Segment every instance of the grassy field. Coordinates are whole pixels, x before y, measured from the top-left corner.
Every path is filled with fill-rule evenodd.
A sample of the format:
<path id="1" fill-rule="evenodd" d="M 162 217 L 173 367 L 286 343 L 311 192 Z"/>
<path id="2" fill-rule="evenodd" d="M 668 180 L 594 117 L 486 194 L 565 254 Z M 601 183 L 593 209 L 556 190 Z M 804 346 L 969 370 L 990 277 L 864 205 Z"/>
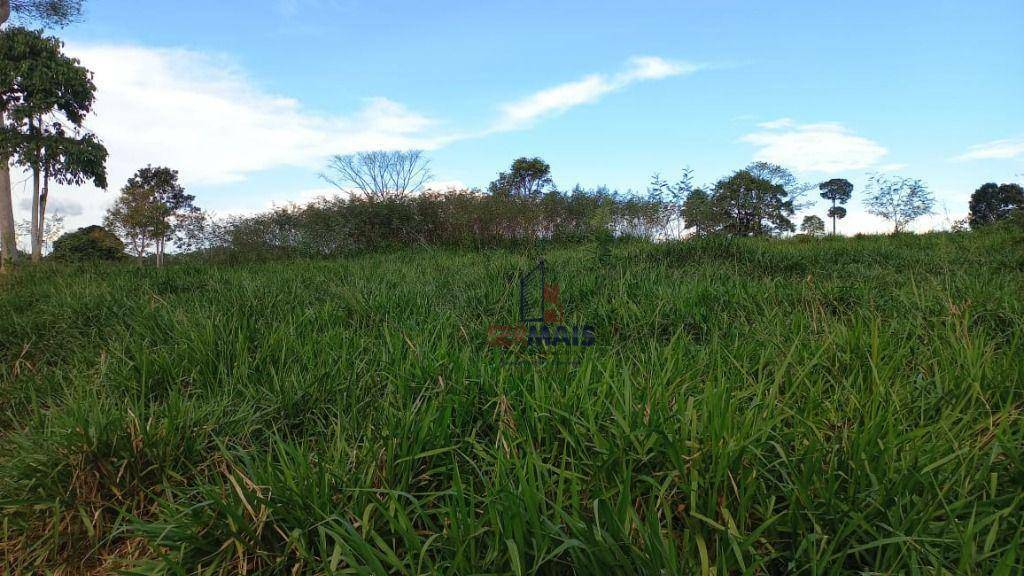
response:
<path id="1" fill-rule="evenodd" d="M 8 573 L 56 570 L 70 572 L 323 574 L 612 573 L 685 574 L 1022 574 L 1024 557 L 1024 240 L 1000 234 L 936 234 L 809 241 L 722 240 L 616 245 L 608 257 L 589 246 L 544 249 L 569 322 L 596 326 L 598 343 L 592 348 L 500 350 L 486 346 L 487 325 L 516 322 L 516 273 L 531 266 L 540 252 L 460 252 L 423 249 L 340 260 L 229 266 L 182 264 L 158 270 L 127 265 L 25 268 L 3 279 L 0 300 L 0 560 Z"/>

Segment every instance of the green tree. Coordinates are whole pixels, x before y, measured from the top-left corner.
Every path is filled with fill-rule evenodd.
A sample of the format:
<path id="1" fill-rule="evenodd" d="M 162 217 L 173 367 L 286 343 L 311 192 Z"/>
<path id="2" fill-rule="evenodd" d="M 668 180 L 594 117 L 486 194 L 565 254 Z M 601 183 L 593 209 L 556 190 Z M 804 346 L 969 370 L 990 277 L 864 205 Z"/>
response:
<path id="1" fill-rule="evenodd" d="M 890 177 L 880 174 L 873 174 L 869 180 L 869 195 L 865 203 L 868 213 L 884 218 L 894 224 L 894 233 L 903 232 L 912 221 L 920 217 L 931 213 L 934 205 L 934 197 L 921 180 L 901 177 Z"/>
<path id="2" fill-rule="evenodd" d="M 7 122 L 0 128 L 0 153 L 32 172 L 32 190 L 31 251 L 34 262 L 41 259 L 47 200 L 51 180 L 64 185 L 80 185 L 89 179 L 99 188 L 106 188 L 105 164 L 107 151 L 94 135 L 82 130 L 83 121 L 92 108 L 95 90 L 91 73 L 76 60 L 62 54 L 62 43 L 56 38 L 43 37 L 40 33 L 15 27 L 0 31 L 0 102 Z"/>
<path id="3" fill-rule="evenodd" d="M 825 225 L 823 220 L 817 215 L 809 215 L 804 217 L 800 227 L 800 231 L 807 236 L 818 237 L 825 235 Z"/>
<path id="4" fill-rule="evenodd" d="M 189 233 L 200 211 L 194 204 L 195 197 L 187 193 L 179 183 L 177 171 L 168 168 L 147 166 L 137 172 L 126 184 L 119 197 L 108 211 L 104 220 L 104 225 L 126 241 L 140 262 L 151 246 L 155 254 L 157 266 L 162 265 L 167 241 L 172 240 L 178 235 Z"/>
<path id="5" fill-rule="evenodd" d="M 711 197 L 702 188 L 696 188 L 686 196 L 681 209 L 681 214 L 685 224 L 685 229 L 693 229 L 696 236 L 704 236 L 716 230 L 718 226 L 718 215 Z"/>
<path id="6" fill-rule="evenodd" d="M 994 183 L 986 183 L 977 189 L 971 196 L 969 204 L 969 221 L 971 229 L 977 229 L 1011 217 L 1013 213 L 1024 208 L 1024 189 L 1018 184 L 1013 183 L 998 185 Z"/>
<path id="7" fill-rule="evenodd" d="M 845 217 L 847 213 L 843 206 L 852 197 L 853 185 L 846 179 L 837 178 L 828 180 L 819 184 L 820 196 L 826 200 L 830 200 L 832 204 L 827 214 L 832 220 L 833 227 L 832 232 L 833 236 L 837 233 L 836 226 L 837 220 Z"/>
<path id="8" fill-rule="evenodd" d="M 730 235 L 745 236 L 766 236 L 795 231 L 795 226 L 790 218 L 795 212 L 793 200 L 785 186 L 778 177 L 771 179 L 753 174 L 750 168 L 757 168 L 753 165 L 718 181 L 715 186 L 712 195 L 712 203 L 715 214 L 715 219 L 720 225 L 720 230 Z"/>
<path id="9" fill-rule="evenodd" d="M 497 196 L 524 198 L 537 198 L 554 189 L 554 184 L 550 174 L 550 165 L 538 157 L 531 158 L 521 157 L 513 162 L 509 171 L 499 173 L 498 177 L 489 185 L 488 190 L 492 195 Z"/>
<path id="10" fill-rule="evenodd" d="M 4 25 L 13 14 L 21 20 L 33 22 L 46 26 L 64 26 L 76 20 L 81 14 L 82 0 L 0 0 L 0 28 Z M 4 268 L 18 256 L 15 241 L 16 236 L 12 202 L 9 157 L 0 150 L 0 270 Z M 0 126 L 5 126 L 5 114 L 0 106 Z"/>

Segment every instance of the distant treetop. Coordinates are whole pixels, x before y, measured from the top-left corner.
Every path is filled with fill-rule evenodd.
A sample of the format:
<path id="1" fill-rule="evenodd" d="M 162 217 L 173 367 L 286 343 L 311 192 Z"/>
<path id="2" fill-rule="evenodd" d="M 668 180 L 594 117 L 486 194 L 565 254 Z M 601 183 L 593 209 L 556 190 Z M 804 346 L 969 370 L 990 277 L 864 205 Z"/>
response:
<path id="1" fill-rule="evenodd" d="M 12 16 L 21 21 L 56 27 L 63 27 L 78 20 L 81 16 L 83 0 L 0 0 L 0 25 L 5 22 Z"/>

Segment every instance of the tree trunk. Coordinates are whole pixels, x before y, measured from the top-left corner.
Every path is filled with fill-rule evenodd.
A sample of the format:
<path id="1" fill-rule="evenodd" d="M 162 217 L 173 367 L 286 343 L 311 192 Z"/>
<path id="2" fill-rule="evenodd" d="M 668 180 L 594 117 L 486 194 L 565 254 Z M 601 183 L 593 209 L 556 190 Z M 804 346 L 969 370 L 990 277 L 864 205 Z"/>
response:
<path id="1" fill-rule="evenodd" d="M 42 257 L 43 246 L 45 241 L 45 222 L 46 208 L 49 190 L 49 172 L 48 168 L 44 168 L 43 175 L 43 183 L 39 198 L 39 211 L 38 226 L 37 243 L 33 248 L 33 261 L 40 261 Z"/>
<path id="2" fill-rule="evenodd" d="M 833 222 L 833 236 L 837 235 L 836 234 L 836 220 L 837 220 L 834 209 L 836 205 L 836 200 L 837 199 L 833 198 L 833 214 L 832 218 Z"/>
<path id="3" fill-rule="evenodd" d="M 41 152 L 39 148 L 36 148 L 34 165 L 32 171 L 33 182 L 32 187 L 32 200 L 30 232 L 31 260 L 37 263 L 41 258 L 41 253 L 36 252 L 40 234 L 39 225 L 39 215 L 41 183 L 40 165 Z M 29 124 L 30 133 L 34 132 L 37 125 L 35 119 L 30 119 Z"/>
<path id="4" fill-rule="evenodd" d="M 17 256 L 10 178 L 8 158 L 0 155 L 0 270 L 6 269 L 10 262 L 14 261 Z M 10 15 L 10 0 L 0 0 L 0 27 L 7 21 Z M 0 126 L 4 126 L 4 113 L 0 109 Z"/>
<path id="5" fill-rule="evenodd" d="M 0 245 L 0 269 L 4 269 L 17 259 L 16 239 L 13 210 L 9 164 L 9 159 L 5 156 L 0 155 Z M 0 109 L 0 126 L 4 126 L 4 113 Z"/>
<path id="6" fill-rule="evenodd" d="M 38 262 L 42 255 L 37 252 L 37 244 L 40 236 L 39 225 L 39 218 L 41 179 L 40 173 L 37 166 L 33 171 L 32 202 L 32 210 L 30 230 L 31 258 L 32 262 Z"/>

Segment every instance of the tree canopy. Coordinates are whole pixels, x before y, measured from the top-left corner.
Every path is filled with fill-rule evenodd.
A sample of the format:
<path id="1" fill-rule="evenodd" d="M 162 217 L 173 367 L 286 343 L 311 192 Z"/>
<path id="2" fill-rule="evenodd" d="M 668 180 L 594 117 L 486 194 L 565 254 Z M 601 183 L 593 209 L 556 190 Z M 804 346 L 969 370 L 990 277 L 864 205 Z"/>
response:
<path id="1" fill-rule="evenodd" d="M 508 172 L 500 172 L 495 180 L 490 183 L 488 190 L 492 195 L 518 197 L 535 197 L 554 189 L 554 184 L 550 174 L 550 165 L 539 157 L 530 158 L 520 157 L 513 162 Z"/>
<path id="2" fill-rule="evenodd" d="M 766 236 L 795 231 L 795 224 L 789 219 L 795 213 L 794 202 L 785 186 L 795 182 L 784 168 L 775 167 L 770 171 L 765 171 L 766 164 L 755 164 L 718 181 L 715 185 L 711 198 L 717 226 L 722 233 L 739 236 Z"/>
<path id="3" fill-rule="evenodd" d="M 998 185 L 994 183 L 986 183 L 980 187 L 972 194 L 969 204 L 970 211 L 969 220 L 971 229 L 978 229 L 1008 218 L 1016 211 L 1024 211 L 1024 189 L 1018 184 L 1013 183 Z"/>

